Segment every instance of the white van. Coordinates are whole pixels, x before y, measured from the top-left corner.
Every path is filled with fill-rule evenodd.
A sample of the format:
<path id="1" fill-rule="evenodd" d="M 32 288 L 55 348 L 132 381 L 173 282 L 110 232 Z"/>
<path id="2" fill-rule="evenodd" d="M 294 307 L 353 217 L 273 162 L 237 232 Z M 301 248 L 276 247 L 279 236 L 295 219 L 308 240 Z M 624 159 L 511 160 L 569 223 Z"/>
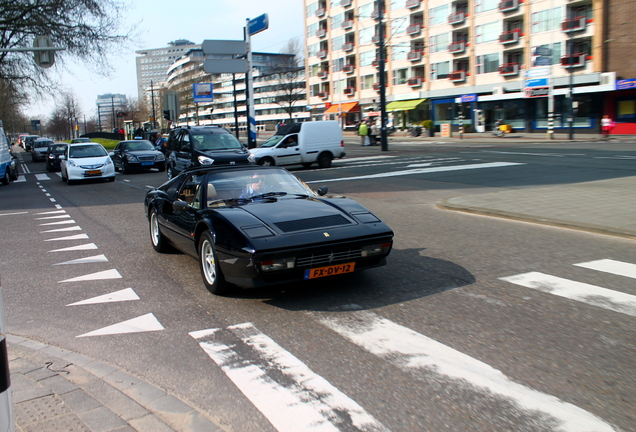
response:
<path id="1" fill-rule="evenodd" d="M 249 151 L 255 156 L 256 163 L 264 166 L 301 164 L 307 168 L 316 162 L 320 168 L 329 168 L 334 158 L 341 158 L 345 156 L 344 142 L 341 128 L 337 121 L 315 121 L 311 122 L 294 123 L 281 127 L 276 133 L 259 147 Z"/>

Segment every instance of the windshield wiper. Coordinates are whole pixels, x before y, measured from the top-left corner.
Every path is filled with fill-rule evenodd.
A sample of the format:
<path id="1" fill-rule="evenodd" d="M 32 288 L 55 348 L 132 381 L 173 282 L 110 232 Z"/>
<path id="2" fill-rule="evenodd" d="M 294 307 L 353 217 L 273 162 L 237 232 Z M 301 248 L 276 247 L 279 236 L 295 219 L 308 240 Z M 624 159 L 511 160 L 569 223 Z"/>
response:
<path id="1" fill-rule="evenodd" d="M 270 198 L 279 196 L 283 196 L 287 195 L 287 192 L 280 191 L 278 192 L 269 192 L 252 196 L 252 197 L 247 198 L 251 200 L 266 198 Z"/>

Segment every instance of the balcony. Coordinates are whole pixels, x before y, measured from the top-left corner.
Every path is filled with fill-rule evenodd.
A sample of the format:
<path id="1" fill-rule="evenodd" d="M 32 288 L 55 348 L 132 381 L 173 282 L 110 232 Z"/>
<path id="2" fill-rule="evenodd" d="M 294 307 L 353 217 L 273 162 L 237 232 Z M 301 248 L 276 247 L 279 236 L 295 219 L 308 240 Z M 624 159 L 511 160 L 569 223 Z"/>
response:
<path id="1" fill-rule="evenodd" d="M 562 31 L 567 33 L 568 32 L 572 32 L 581 31 L 586 29 L 587 19 L 584 15 L 581 17 L 571 18 L 567 19 L 562 22 Z"/>
<path id="2" fill-rule="evenodd" d="M 340 6 L 344 7 L 348 7 L 352 5 L 352 0 L 341 0 L 340 2 Z"/>
<path id="3" fill-rule="evenodd" d="M 321 38 L 325 37 L 327 33 L 327 30 L 325 28 L 321 28 L 316 31 L 315 36 Z"/>
<path id="4" fill-rule="evenodd" d="M 464 11 L 460 11 L 449 15 L 448 19 L 448 23 L 453 25 L 458 24 L 462 24 L 464 23 L 466 18 L 466 14 Z"/>
<path id="5" fill-rule="evenodd" d="M 323 79 L 327 78 L 329 73 L 328 72 L 327 70 L 322 70 L 317 73 L 317 77 Z"/>
<path id="6" fill-rule="evenodd" d="M 318 93 L 318 97 L 322 99 L 327 99 L 329 96 L 329 92 L 323 91 Z"/>
<path id="7" fill-rule="evenodd" d="M 418 77 L 413 77 L 408 79 L 407 81 L 407 85 L 411 87 L 421 87 L 423 82 L 423 78 L 420 76 L 416 76 Z"/>
<path id="8" fill-rule="evenodd" d="M 587 55 L 587 53 L 575 53 L 575 54 L 563 56 L 561 58 L 561 65 L 567 68 L 576 67 L 580 67 L 585 66 Z"/>
<path id="9" fill-rule="evenodd" d="M 321 8 L 317 8 L 315 14 L 318 17 L 324 17 L 326 13 L 326 8 L 322 7 Z"/>
<path id="10" fill-rule="evenodd" d="M 517 43 L 519 40 L 520 34 L 520 30 L 516 29 L 518 30 L 513 30 L 502 32 L 499 38 L 499 42 L 503 44 L 508 44 Z"/>
<path id="11" fill-rule="evenodd" d="M 378 20 L 379 18 L 379 9 L 376 9 L 372 11 L 370 18 L 374 20 Z M 383 16 L 385 15 L 383 12 Z"/>
<path id="12" fill-rule="evenodd" d="M 374 83 L 372 87 L 373 87 L 373 90 L 378 91 L 380 91 L 381 86 L 380 83 Z"/>
<path id="13" fill-rule="evenodd" d="M 346 87 L 343 92 L 346 95 L 350 96 L 354 95 L 356 90 L 355 87 Z"/>
<path id="14" fill-rule="evenodd" d="M 452 72 L 448 75 L 448 79 L 452 82 L 462 82 L 466 80 L 466 71 L 464 70 L 458 70 L 453 72 Z"/>
<path id="15" fill-rule="evenodd" d="M 407 0 L 406 3 L 405 7 L 411 9 L 419 7 L 421 0 Z"/>
<path id="16" fill-rule="evenodd" d="M 466 42 L 464 41 L 458 41 L 460 42 L 455 42 L 451 43 L 448 47 L 448 51 L 451 53 L 461 53 L 465 52 L 466 48 Z"/>
<path id="17" fill-rule="evenodd" d="M 499 72 L 501 76 L 515 76 L 519 75 L 519 68 L 520 64 L 518 63 L 505 63 L 507 64 L 502 64 L 499 68 Z"/>
<path id="18" fill-rule="evenodd" d="M 322 49 L 318 51 L 316 55 L 320 58 L 326 58 L 327 56 L 328 51 L 326 49 Z"/>
<path id="19" fill-rule="evenodd" d="M 342 21 L 341 28 L 347 30 L 353 28 L 353 23 L 355 22 L 351 19 Z"/>
<path id="20" fill-rule="evenodd" d="M 372 42 L 375 44 L 379 44 L 380 40 L 380 36 L 377 34 L 376 34 L 372 36 Z"/>
<path id="21" fill-rule="evenodd" d="M 355 65 L 353 64 L 348 64 L 343 66 L 342 71 L 347 74 L 352 73 L 355 71 Z"/>
<path id="22" fill-rule="evenodd" d="M 379 59 L 376 59 L 372 61 L 372 65 L 375 67 L 379 67 L 380 66 L 380 62 Z M 387 60 L 387 59 L 385 59 L 384 61 L 386 64 Z"/>
<path id="23" fill-rule="evenodd" d="M 407 60 L 409 60 L 414 62 L 416 61 L 420 61 L 422 58 L 422 50 L 413 50 L 407 53 Z"/>
<path id="24" fill-rule="evenodd" d="M 348 42 L 342 45 L 342 50 L 347 52 L 352 51 L 354 47 L 354 43 L 352 42 Z"/>
<path id="25" fill-rule="evenodd" d="M 420 34 L 422 29 L 422 23 L 414 23 L 416 24 L 409 25 L 406 30 L 406 33 L 411 36 L 416 36 Z"/>
<path id="26" fill-rule="evenodd" d="M 499 4 L 498 8 L 500 12 L 509 12 L 517 10 L 519 7 L 519 0 L 504 0 L 499 2 Z"/>

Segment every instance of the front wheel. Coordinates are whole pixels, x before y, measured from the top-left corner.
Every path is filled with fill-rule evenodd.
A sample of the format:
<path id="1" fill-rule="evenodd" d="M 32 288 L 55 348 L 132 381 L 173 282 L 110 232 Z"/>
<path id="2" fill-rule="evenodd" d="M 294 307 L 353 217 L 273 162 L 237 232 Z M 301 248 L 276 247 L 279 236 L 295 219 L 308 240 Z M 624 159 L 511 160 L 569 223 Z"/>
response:
<path id="1" fill-rule="evenodd" d="M 174 173 L 172 165 L 168 165 L 166 169 L 167 175 L 168 180 L 170 180 L 174 177 Z"/>
<path id="2" fill-rule="evenodd" d="M 127 174 L 131 172 L 129 165 L 128 167 L 128 163 L 124 161 L 122 165 L 122 172 L 123 174 Z"/>
<path id="3" fill-rule="evenodd" d="M 155 210 L 153 209 L 150 215 L 150 223 L 149 225 L 151 242 L 154 250 L 160 253 L 164 253 L 170 251 L 170 246 L 168 241 L 165 237 L 161 232 L 158 221 L 158 216 Z"/>
<path id="4" fill-rule="evenodd" d="M 212 293 L 216 295 L 227 293 L 229 290 L 227 282 L 223 278 L 217 258 L 214 246 L 214 242 L 210 231 L 206 231 L 201 236 L 199 244 L 199 263 L 203 281 L 207 289 Z"/>
<path id="5" fill-rule="evenodd" d="M 317 162 L 319 167 L 322 168 L 327 168 L 331 167 L 332 159 L 333 159 L 331 154 L 327 152 L 322 152 L 318 157 Z"/>
<path id="6" fill-rule="evenodd" d="M 261 158 L 258 162 L 259 165 L 262 166 L 274 166 L 275 164 L 274 160 L 272 158 L 266 157 L 265 158 Z"/>
<path id="7" fill-rule="evenodd" d="M 7 170 L 4 176 L 0 181 L 3 185 L 9 185 L 11 180 L 10 177 L 10 175 L 8 169 Z"/>

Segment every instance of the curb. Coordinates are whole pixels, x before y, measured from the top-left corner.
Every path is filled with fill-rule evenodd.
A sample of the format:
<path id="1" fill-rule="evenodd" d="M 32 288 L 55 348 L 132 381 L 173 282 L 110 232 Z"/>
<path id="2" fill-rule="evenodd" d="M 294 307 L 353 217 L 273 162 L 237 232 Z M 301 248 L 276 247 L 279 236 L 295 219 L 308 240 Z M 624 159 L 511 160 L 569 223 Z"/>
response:
<path id="1" fill-rule="evenodd" d="M 184 401 L 111 365 L 77 353 L 14 335 L 7 335 L 14 395 L 13 401 L 17 431 L 27 431 L 44 432 L 52 430 L 81 431 L 129 431 L 134 430 L 144 432 L 224 432 L 222 428 Z"/>

